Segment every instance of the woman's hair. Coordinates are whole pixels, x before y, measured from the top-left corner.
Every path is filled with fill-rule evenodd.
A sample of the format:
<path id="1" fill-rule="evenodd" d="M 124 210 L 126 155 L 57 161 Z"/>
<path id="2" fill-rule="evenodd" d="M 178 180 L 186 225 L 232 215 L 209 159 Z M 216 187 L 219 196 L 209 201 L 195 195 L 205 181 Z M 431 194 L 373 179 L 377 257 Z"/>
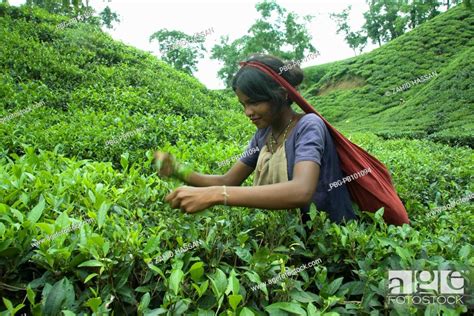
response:
<path id="1" fill-rule="evenodd" d="M 283 106 L 289 106 L 294 102 L 289 98 L 285 98 L 286 90 L 271 77 L 257 68 L 249 66 L 245 66 L 240 68 L 234 77 L 232 83 L 232 87 L 235 93 L 237 88 L 241 91 L 253 101 L 269 101 L 274 105 L 273 109 L 274 113 L 279 112 Z M 260 54 L 253 54 L 245 62 L 256 61 L 265 64 L 276 72 L 295 88 L 303 81 L 304 75 L 299 65 L 292 62 L 285 62 L 281 59 L 272 55 Z"/>

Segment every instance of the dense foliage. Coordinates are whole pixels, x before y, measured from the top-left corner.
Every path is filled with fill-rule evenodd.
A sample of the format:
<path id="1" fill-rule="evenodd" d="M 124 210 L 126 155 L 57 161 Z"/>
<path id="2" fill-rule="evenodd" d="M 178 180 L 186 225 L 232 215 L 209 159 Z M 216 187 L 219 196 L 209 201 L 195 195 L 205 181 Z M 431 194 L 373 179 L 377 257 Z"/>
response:
<path id="1" fill-rule="evenodd" d="M 474 66 L 471 62 L 474 58 L 474 11 L 458 6 L 419 26 L 413 31 L 405 34 L 375 50 L 350 59 L 312 67 L 306 69 L 305 95 L 315 107 L 319 111 L 339 128 L 350 131 L 371 131 L 385 137 L 398 137 L 403 136 L 420 138 L 428 137 L 434 140 L 474 147 L 473 133 L 474 127 Z M 420 82 L 416 79 L 434 72 L 439 74 L 432 79 Z M 404 84 L 415 82 L 409 89 L 400 89 Z"/>
<path id="2" fill-rule="evenodd" d="M 392 1 L 379 1 L 365 0 L 369 10 L 363 13 L 365 22 L 361 29 L 357 31 L 351 29 L 349 22 L 349 14 L 351 10 L 351 5 L 339 13 L 332 13 L 331 18 L 338 24 L 338 34 L 341 33 L 345 34 L 345 39 L 348 44 L 355 52 L 357 48 L 360 52 L 366 45 L 369 38 L 374 43 L 382 44 L 394 39 L 408 31 L 440 14 L 439 7 L 448 9 L 453 5 L 459 4 L 460 0 L 447 1 L 433 0 L 420 1 L 416 0 Z M 463 7 L 470 9 L 471 5 L 470 0 L 463 0 Z"/>
<path id="3" fill-rule="evenodd" d="M 0 102 L 0 145 L 0 292 L 3 314 L 62 315 L 136 314 L 141 315 L 337 315 L 384 314 L 388 269 L 438 269 L 469 270 L 474 264 L 472 232 L 474 221 L 472 204 L 465 202 L 443 212 L 427 213 L 471 194 L 474 189 L 474 156 L 471 148 L 458 148 L 425 140 L 384 140 L 370 133 L 348 133 L 351 139 L 376 156 L 389 167 L 397 190 L 407 209 L 413 225 L 400 227 L 388 226 L 381 220 L 381 211 L 375 214 L 361 213 L 359 221 L 341 225 L 331 223 L 325 214 L 312 207 L 310 223 L 302 226 L 299 212 L 277 211 L 232 207 L 215 207 L 192 216 L 172 209 L 162 201 L 169 191 L 181 184 L 172 180 L 158 178 L 151 169 L 152 150 L 159 148 L 193 164 L 198 171 L 209 173 L 222 173 L 229 167 L 217 163 L 242 152 L 254 131 L 235 101 L 224 94 L 209 91 L 194 79 L 176 71 L 148 54 L 115 42 L 96 28 L 78 23 L 59 30 L 56 26 L 64 20 L 40 10 L 22 9 L 0 5 Z M 459 315 L 467 310 L 465 306 L 451 307 L 430 305 L 424 312 L 406 305 L 406 310 L 390 311 L 395 315 L 414 313 Z M 280 274 L 318 259 L 319 264 L 274 284 L 260 285 Z"/>

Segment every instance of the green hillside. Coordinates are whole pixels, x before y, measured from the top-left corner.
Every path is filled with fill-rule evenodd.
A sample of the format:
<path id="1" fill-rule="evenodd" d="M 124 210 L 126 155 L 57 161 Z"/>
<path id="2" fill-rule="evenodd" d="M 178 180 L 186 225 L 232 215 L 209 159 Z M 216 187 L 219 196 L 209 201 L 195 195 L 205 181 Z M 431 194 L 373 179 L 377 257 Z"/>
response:
<path id="1" fill-rule="evenodd" d="M 237 102 L 229 99 L 222 94 L 208 90 L 196 80 L 176 70 L 147 53 L 114 41 L 97 27 L 79 23 L 63 29 L 56 27 L 64 19 L 39 10 L 31 11 L 2 5 L 0 9 L 0 36 L 2 43 L 0 50 L 0 117 L 15 117 L 0 126 L 0 142 L 4 155 L 11 152 L 22 153 L 22 145 L 33 145 L 39 149 L 52 150 L 56 148 L 58 153 L 71 154 L 86 158 L 118 162 L 123 146 L 105 146 L 107 141 L 118 140 L 131 152 L 131 160 L 144 156 L 144 150 L 156 145 L 166 143 L 175 144 L 179 141 L 194 142 L 216 142 L 215 136 L 229 147 L 239 144 L 238 151 L 246 141 L 240 129 L 234 129 L 224 120 L 246 122 L 245 116 L 228 109 L 238 108 Z M 35 108 L 26 115 L 14 115 L 19 111 L 25 111 Z M 252 126 L 249 122 L 246 127 L 251 130 Z M 36 107 L 38 103 L 45 105 Z"/>
<path id="2" fill-rule="evenodd" d="M 474 263 L 472 200 L 474 188 L 474 157 L 472 148 L 451 146 L 427 140 L 384 139 L 351 125 L 347 136 L 387 165 L 398 193 L 409 214 L 411 225 L 398 226 L 388 225 L 382 220 L 383 208 L 374 214 L 355 210 L 361 219 L 342 225 L 330 222 L 326 214 L 312 206 L 308 225 L 301 224 L 299 211 L 274 211 L 244 207 L 214 206 L 200 213 L 186 214 L 164 202 L 165 197 L 182 183 L 174 179 L 159 178 L 151 167 L 153 149 L 167 150 L 202 173 L 223 174 L 230 166 L 216 164 L 243 152 L 255 130 L 234 97 L 226 92 L 209 91 L 195 79 L 175 70 L 151 55 L 113 40 L 96 27 L 77 23 L 62 30 L 56 26 L 66 19 L 43 11 L 0 5 L 0 315 L 237 315 L 241 316 L 270 315 L 460 315 L 467 312 L 467 305 L 385 306 L 388 270 L 426 270 L 447 269 L 469 272 Z M 329 73 L 334 79 L 347 61 L 308 70 L 311 78 L 321 77 L 318 82 L 329 82 Z M 354 112 L 350 117 L 336 101 L 322 112 L 333 122 L 364 118 Z M 365 88 L 338 91 L 316 98 L 316 107 L 343 93 L 362 96 Z M 267 281 L 316 260 L 318 264 L 273 284 Z M 451 68 L 468 62 L 457 55 L 448 61 Z M 376 91 L 399 84 L 398 79 L 392 78 Z M 435 68 L 440 75 L 424 86 L 435 84 L 445 73 Z M 177 252 L 198 240 L 199 246 Z M 366 90 L 368 101 L 376 94 Z M 245 185 L 253 183 L 251 175 Z"/>
<path id="3" fill-rule="evenodd" d="M 385 137 L 398 137 L 402 136 L 419 138 L 426 137 L 445 142 L 474 145 L 474 56 L 474 12 L 458 6 L 417 27 L 409 32 L 373 51 L 346 60 L 305 68 L 306 77 L 304 94 L 312 105 L 338 128 L 348 131 L 369 131 Z M 426 80 L 422 77 L 434 72 L 437 74 Z M 411 88 L 406 82 L 412 83 Z"/>

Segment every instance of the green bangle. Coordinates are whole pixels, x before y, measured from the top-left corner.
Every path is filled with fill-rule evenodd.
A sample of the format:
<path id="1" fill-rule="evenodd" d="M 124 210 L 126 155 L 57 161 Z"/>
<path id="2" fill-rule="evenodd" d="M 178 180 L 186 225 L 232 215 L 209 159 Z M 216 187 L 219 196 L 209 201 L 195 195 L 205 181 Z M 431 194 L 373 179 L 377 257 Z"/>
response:
<path id="1" fill-rule="evenodd" d="M 155 169 L 159 172 L 161 169 L 162 165 L 162 161 L 158 159 L 156 159 L 154 165 Z"/>
<path id="2" fill-rule="evenodd" d="M 186 181 L 187 177 L 194 171 L 188 166 L 183 164 L 175 163 L 175 167 L 174 170 L 173 175 L 184 181 Z"/>

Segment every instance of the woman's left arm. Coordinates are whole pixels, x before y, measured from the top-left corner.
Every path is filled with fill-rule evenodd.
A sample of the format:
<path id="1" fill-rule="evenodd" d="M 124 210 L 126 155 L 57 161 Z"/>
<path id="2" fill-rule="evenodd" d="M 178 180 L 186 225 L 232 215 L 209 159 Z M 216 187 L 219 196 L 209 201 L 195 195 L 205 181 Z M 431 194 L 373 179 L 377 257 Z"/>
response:
<path id="1" fill-rule="evenodd" d="M 291 181 L 268 185 L 241 187 L 234 186 L 226 187 L 227 196 L 227 205 L 269 209 L 288 209 L 302 207 L 309 204 L 313 195 L 316 190 L 320 172 L 320 167 L 316 162 L 310 161 L 301 161 L 295 164 L 293 178 Z M 222 186 L 214 186 L 201 188 L 183 186 L 168 195 L 165 200 L 170 203 L 173 208 L 179 208 L 189 213 L 193 213 L 205 209 L 214 205 L 224 204 L 225 199 L 224 194 L 224 190 Z"/>

